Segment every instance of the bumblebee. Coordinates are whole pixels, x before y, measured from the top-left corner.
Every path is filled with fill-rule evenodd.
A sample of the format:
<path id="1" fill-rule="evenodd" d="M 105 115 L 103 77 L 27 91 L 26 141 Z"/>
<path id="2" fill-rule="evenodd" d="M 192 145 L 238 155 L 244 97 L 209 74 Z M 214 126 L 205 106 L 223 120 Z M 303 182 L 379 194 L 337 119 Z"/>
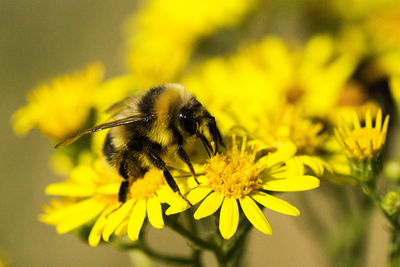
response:
<path id="1" fill-rule="evenodd" d="M 209 156 L 218 151 L 218 145 L 224 146 L 221 135 L 214 118 L 195 97 L 182 86 L 178 84 L 167 84 L 152 88 L 143 94 L 136 97 L 129 97 L 111 106 L 108 111 L 114 112 L 113 121 L 99 125 L 76 134 L 57 144 L 56 148 L 72 143 L 82 136 L 95 132 L 111 128 L 106 137 L 103 148 L 103 153 L 108 163 L 115 168 L 123 179 L 119 191 L 119 200 L 122 204 L 126 201 L 130 183 L 143 176 L 152 167 L 162 170 L 165 178 L 171 189 L 185 199 L 180 191 L 165 162 L 165 157 L 173 152 L 185 163 L 196 180 L 196 174 L 190 159 L 184 148 L 184 144 L 193 137 L 200 139 Z M 204 130 L 208 130 L 210 136 L 215 145 L 214 150 L 204 134 Z"/>

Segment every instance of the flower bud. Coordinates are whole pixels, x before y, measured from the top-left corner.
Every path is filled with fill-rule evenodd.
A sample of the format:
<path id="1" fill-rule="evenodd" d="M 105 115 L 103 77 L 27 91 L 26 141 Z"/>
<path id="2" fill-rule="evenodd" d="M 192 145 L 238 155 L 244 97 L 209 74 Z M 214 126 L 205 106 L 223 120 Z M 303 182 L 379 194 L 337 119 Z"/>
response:
<path id="1" fill-rule="evenodd" d="M 383 200 L 383 202 L 382 204 L 384 209 L 389 215 L 393 215 L 399 212 L 400 210 L 400 192 L 391 190 L 387 192 Z"/>
<path id="2" fill-rule="evenodd" d="M 400 182 L 400 160 L 391 160 L 387 162 L 384 167 L 384 173 L 387 178 L 395 182 Z"/>

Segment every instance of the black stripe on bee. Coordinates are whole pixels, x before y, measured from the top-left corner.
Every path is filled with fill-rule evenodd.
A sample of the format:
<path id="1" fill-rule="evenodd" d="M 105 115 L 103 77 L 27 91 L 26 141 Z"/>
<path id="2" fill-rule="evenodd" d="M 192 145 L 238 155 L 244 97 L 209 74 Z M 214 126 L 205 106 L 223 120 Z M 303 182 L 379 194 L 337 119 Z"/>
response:
<path id="1" fill-rule="evenodd" d="M 159 96 L 163 91 L 165 88 L 165 86 L 158 86 L 151 89 L 145 94 L 143 96 L 140 100 L 138 104 L 138 107 L 141 113 L 142 112 L 144 114 L 148 114 L 152 113 L 156 102 L 158 100 Z"/>
<path id="2" fill-rule="evenodd" d="M 108 133 L 105 140 L 103 147 L 103 155 L 105 155 L 108 162 L 112 162 L 114 160 L 116 152 L 117 152 L 115 147 L 113 143 L 112 144 L 112 139 L 110 133 Z"/>

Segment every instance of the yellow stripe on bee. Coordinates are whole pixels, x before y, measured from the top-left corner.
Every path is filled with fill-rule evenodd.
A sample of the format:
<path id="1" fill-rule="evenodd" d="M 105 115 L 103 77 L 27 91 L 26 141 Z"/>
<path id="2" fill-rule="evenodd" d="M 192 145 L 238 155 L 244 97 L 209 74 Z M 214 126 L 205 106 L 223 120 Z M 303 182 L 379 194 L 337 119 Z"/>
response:
<path id="1" fill-rule="evenodd" d="M 155 104 L 154 109 L 157 119 L 152 130 L 151 135 L 152 139 L 162 144 L 167 145 L 171 142 L 172 137 L 172 133 L 168 130 L 167 130 L 170 123 L 172 115 L 170 111 L 178 106 L 182 103 L 182 92 L 183 92 L 181 88 L 170 87 L 165 89 L 161 94 L 157 100 Z"/>

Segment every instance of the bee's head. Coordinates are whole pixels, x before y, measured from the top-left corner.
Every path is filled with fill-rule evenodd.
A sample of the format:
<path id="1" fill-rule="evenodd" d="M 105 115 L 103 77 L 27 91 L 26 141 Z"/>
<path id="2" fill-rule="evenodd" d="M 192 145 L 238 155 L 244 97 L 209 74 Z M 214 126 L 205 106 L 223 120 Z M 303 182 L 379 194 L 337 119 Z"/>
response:
<path id="1" fill-rule="evenodd" d="M 190 136 L 195 135 L 198 130 L 199 132 L 199 128 L 201 124 L 201 116 L 199 116 L 199 112 L 203 109 L 200 103 L 197 104 L 199 105 L 186 105 L 182 107 L 178 115 L 179 119 L 179 124 L 183 131 L 190 135 Z"/>
<path id="2" fill-rule="evenodd" d="M 213 150 L 209 142 L 203 133 L 203 128 L 207 128 L 215 144 L 215 148 L 214 155 L 218 150 L 218 144 L 224 145 L 221 135 L 218 129 L 216 124 L 215 119 L 197 100 L 191 103 L 182 107 L 179 113 L 179 122 L 181 129 L 191 136 L 196 135 L 202 142 L 209 156 Z"/>

